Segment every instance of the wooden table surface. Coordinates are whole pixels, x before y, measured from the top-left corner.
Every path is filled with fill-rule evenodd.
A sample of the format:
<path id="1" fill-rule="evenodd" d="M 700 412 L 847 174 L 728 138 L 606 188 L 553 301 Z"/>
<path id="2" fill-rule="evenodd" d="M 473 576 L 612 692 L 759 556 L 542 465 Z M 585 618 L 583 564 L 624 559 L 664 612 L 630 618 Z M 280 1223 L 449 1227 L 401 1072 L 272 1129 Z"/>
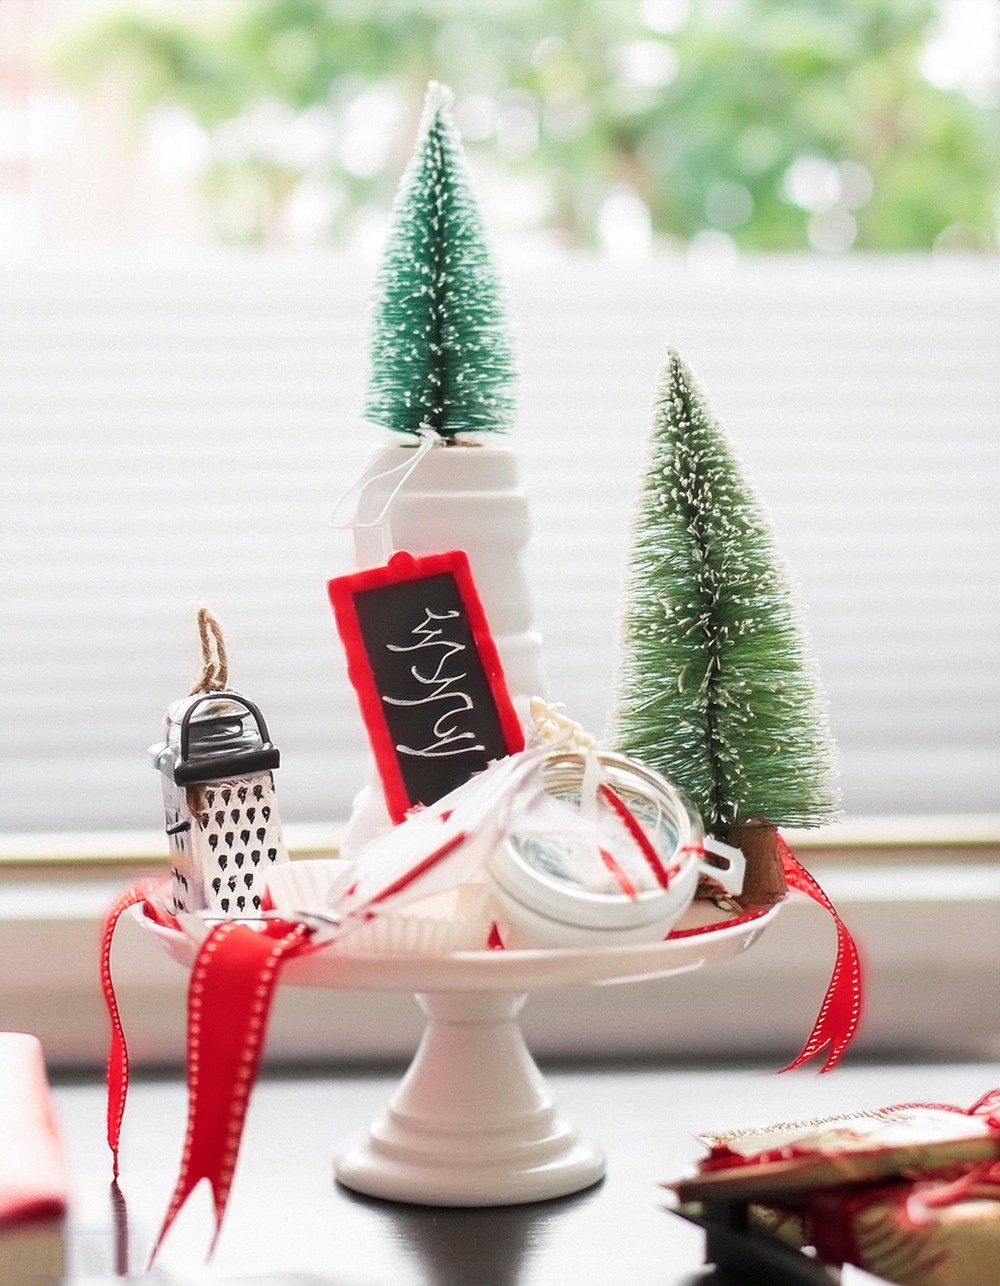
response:
<path id="1" fill-rule="evenodd" d="M 572 1197 L 525 1206 L 461 1210 L 402 1205 L 358 1197 L 333 1182 L 331 1158 L 384 1109 L 402 1069 L 267 1071 L 254 1093 L 225 1225 L 211 1266 L 204 1266 L 211 1229 L 207 1188 L 197 1190 L 166 1241 L 153 1274 L 143 1280 L 178 1286 L 223 1281 L 289 1286 L 693 1286 L 697 1282 L 722 1286 L 737 1279 L 703 1268 L 703 1233 L 666 1210 L 660 1183 L 681 1176 L 700 1154 L 697 1131 L 804 1118 L 916 1099 L 968 1104 L 1000 1081 L 1000 1069 L 985 1064 L 872 1065 L 852 1061 L 824 1077 L 807 1070 L 778 1077 L 770 1067 L 610 1065 L 544 1066 L 545 1077 L 562 1115 L 608 1151 L 608 1174 L 598 1186 Z M 74 1189 L 69 1245 L 70 1282 L 90 1285 L 141 1276 L 176 1177 L 186 1113 L 186 1095 L 180 1075 L 134 1082 L 125 1115 L 120 1199 L 110 1191 L 111 1162 L 104 1138 L 104 1087 L 97 1079 L 53 1078 L 56 1104 L 70 1159 Z"/>

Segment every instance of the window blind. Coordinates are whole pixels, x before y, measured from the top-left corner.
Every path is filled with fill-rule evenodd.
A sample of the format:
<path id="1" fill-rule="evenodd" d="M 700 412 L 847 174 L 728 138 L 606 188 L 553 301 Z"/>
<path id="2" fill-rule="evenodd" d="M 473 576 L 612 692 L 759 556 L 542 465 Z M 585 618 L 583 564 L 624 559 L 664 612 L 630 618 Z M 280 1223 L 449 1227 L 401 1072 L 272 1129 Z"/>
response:
<path id="1" fill-rule="evenodd" d="M 365 776 L 364 738 L 325 595 L 326 578 L 351 569 L 350 537 L 330 525 L 334 504 L 356 477 L 380 434 L 361 421 L 372 266 L 335 255 L 221 254 L 170 262 L 150 258 L 0 267 L 0 362 L 2 613 L 0 828 L 17 831 L 158 826 L 160 785 L 143 752 L 160 734 L 165 706 L 186 692 L 199 666 L 194 610 L 209 605 L 228 633 L 232 683 L 260 704 L 284 756 L 277 787 L 286 822 L 343 817 Z M 611 702 L 616 626 L 632 496 L 644 453 L 653 378 L 665 343 L 684 351 L 747 463 L 798 578 L 841 749 L 845 810 L 850 814 L 984 812 L 1000 807 L 1000 615 L 998 285 L 994 264 L 966 259 L 750 259 L 715 277 L 668 258 L 632 267 L 572 257 L 504 262 L 521 358 L 520 415 L 512 440 L 532 502 L 534 533 L 526 557 L 551 694 L 592 731 L 601 731 Z"/>

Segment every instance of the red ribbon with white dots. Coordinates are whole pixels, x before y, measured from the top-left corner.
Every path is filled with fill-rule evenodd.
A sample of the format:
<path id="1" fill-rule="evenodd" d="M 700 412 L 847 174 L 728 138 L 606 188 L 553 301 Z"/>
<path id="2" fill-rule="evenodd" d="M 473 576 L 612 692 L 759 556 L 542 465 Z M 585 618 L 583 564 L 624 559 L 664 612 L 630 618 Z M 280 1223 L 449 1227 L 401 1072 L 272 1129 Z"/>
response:
<path id="1" fill-rule="evenodd" d="M 203 943 L 193 964 L 188 993 L 188 1042 L 187 1059 L 188 1119 L 180 1175 L 150 1258 L 150 1267 L 169 1229 L 194 1188 L 205 1178 L 211 1186 L 216 1227 L 211 1249 L 217 1242 L 231 1187 L 250 1093 L 256 1080 L 274 991 L 283 962 L 310 949 L 311 928 L 303 924 L 273 919 L 253 928 L 234 919 L 215 926 Z M 158 924 L 179 929 L 176 919 L 164 911 L 155 895 L 161 885 L 145 881 L 124 893 L 105 918 L 101 952 L 102 984 L 111 1019 L 112 1034 L 108 1065 L 108 1141 L 114 1157 L 114 1174 L 118 1176 L 120 1134 L 129 1077 L 128 1053 L 110 969 L 111 942 L 118 920 L 127 908 L 142 902 L 144 914 Z"/>
<path id="2" fill-rule="evenodd" d="M 104 919 L 100 952 L 100 972 L 102 988 L 111 1024 L 111 1033 L 106 1078 L 108 1091 L 107 1106 L 107 1137 L 113 1158 L 113 1176 L 118 1179 L 120 1137 L 129 1077 L 130 1065 L 125 1036 L 111 971 L 111 950 L 115 928 L 123 913 L 134 905 L 143 904 L 143 913 L 155 923 L 178 929 L 178 922 L 162 906 L 158 898 L 166 883 L 161 878 L 137 882 L 123 893 L 108 911 Z"/>
<path id="3" fill-rule="evenodd" d="M 830 899 L 815 879 L 799 861 L 779 833 L 777 837 L 778 852 L 788 888 L 821 906 L 833 919 L 837 935 L 836 955 L 831 977 L 812 1030 L 802 1050 L 781 1072 L 794 1070 L 826 1050 L 827 1056 L 821 1072 L 830 1071 L 837 1065 L 856 1034 L 862 1014 L 864 989 L 860 954 L 853 937 Z M 706 925 L 695 928 L 675 930 L 669 936 L 673 939 L 708 934 L 723 925 Z M 730 926 L 760 918 L 768 911 L 769 907 L 751 907 L 735 919 L 725 922 Z"/>
<path id="4" fill-rule="evenodd" d="M 788 887 L 823 907 L 833 919 L 838 937 L 834 968 L 814 1026 L 801 1052 L 782 1071 L 794 1070 L 826 1049 L 828 1056 L 820 1072 L 827 1072 L 837 1065 L 855 1035 L 862 1014 L 863 992 L 861 959 L 855 942 L 832 902 L 814 878 L 797 859 L 779 833 L 777 837 L 778 850 Z"/>
<path id="5" fill-rule="evenodd" d="M 212 1189 L 216 1226 L 212 1249 L 218 1239 L 233 1177 L 250 1093 L 257 1077 L 268 1017 L 281 966 L 307 946 L 311 928 L 278 920 L 253 929 L 235 920 L 216 925 L 204 942 L 193 965 L 188 996 L 188 1122 L 179 1178 L 149 1263 L 154 1259 L 164 1238 L 190 1193 L 202 1179 L 207 1179 Z"/>

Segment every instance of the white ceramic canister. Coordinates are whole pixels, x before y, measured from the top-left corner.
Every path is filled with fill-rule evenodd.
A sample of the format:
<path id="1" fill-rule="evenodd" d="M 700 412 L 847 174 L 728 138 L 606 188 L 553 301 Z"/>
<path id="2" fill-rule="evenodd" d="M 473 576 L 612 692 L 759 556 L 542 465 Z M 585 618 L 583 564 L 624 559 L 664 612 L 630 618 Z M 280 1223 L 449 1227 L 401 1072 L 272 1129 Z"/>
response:
<path id="1" fill-rule="evenodd" d="M 507 686 L 518 712 L 527 723 L 529 698 L 545 695 L 540 636 L 534 628 L 533 610 L 522 556 L 531 532 L 529 503 L 521 481 L 517 456 L 509 447 L 440 440 L 416 459 L 417 446 L 387 445 L 376 449 L 366 464 L 353 529 L 357 568 L 382 565 L 392 553 L 403 549 L 417 556 L 459 548 L 465 551 L 503 667 Z M 351 857 L 389 823 L 373 766 L 366 786 L 358 795 L 341 841 L 341 854 Z"/>
<path id="2" fill-rule="evenodd" d="M 598 889 L 583 874 L 558 837 L 521 830 L 496 849 L 486 867 L 494 887 L 495 914 L 503 944 L 512 949 L 600 947 L 662 940 L 693 901 L 700 875 L 707 874 L 733 894 L 742 887 L 743 859 L 737 849 L 718 853 L 726 868 L 710 863 L 699 817 L 672 785 L 655 772 L 623 756 L 603 752 L 598 755 L 604 781 L 641 830 L 669 878 L 664 888 L 647 866 L 644 880 L 633 880 L 634 890 L 627 893 L 604 882 Z M 556 751 L 545 771 L 546 790 L 567 801 L 578 801 L 584 772 L 584 754 Z M 629 864 L 633 875 L 642 868 L 639 848 L 626 826 L 620 825 L 612 856 L 623 858 L 630 846 Z"/>
<path id="3" fill-rule="evenodd" d="M 528 499 L 521 483 L 517 455 L 508 447 L 436 443 L 418 462 L 389 502 L 405 466 L 414 459 L 415 447 L 392 445 L 377 449 L 365 467 L 372 479 L 360 496 L 354 534 L 356 564 L 359 569 L 384 563 L 392 553 L 403 549 L 417 556 L 459 548 L 466 553 L 504 669 L 511 697 L 544 696 L 540 637 L 535 630 L 523 555 L 531 530 Z M 368 527 L 387 506 L 384 522 Z"/>

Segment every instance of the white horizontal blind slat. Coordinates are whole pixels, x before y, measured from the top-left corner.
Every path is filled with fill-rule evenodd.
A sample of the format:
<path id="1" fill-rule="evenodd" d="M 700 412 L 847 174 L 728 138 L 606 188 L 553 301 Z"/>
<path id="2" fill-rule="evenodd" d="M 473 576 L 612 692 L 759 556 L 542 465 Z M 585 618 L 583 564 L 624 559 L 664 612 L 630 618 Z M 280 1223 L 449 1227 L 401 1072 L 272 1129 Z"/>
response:
<path id="1" fill-rule="evenodd" d="M 5 268 L 0 273 L 0 460 L 2 777 L 0 827 L 17 830 L 148 826 L 158 817 L 158 783 L 142 752 L 158 736 L 164 707 L 187 689 L 198 662 L 193 610 L 204 602 L 221 617 L 230 642 L 233 682 L 261 704 L 283 753 L 278 792 L 286 820 L 309 821 L 344 813 L 365 772 L 363 737 L 323 589 L 327 577 L 350 568 L 349 539 L 328 524 L 335 500 L 357 474 L 377 435 L 361 423 L 370 268 L 333 257 L 223 256 L 193 263 Z M 667 260 L 628 270 L 578 258 L 508 269 L 523 368 L 515 442 L 532 499 L 535 529 L 528 560 L 552 694 L 589 727 L 601 730 L 610 701 L 615 629 L 630 507 L 645 444 L 650 392 L 664 342 L 684 350 L 747 461 L 801 586 L 841 745 L 846 807 L 853 813 L 991 811 L 1000 807 L 1000 688 L 997 491 L 1000 469 L 997 277 L 981 265 L 910 260 L 748 261 L 726 278 L 700 278 Z"/>

